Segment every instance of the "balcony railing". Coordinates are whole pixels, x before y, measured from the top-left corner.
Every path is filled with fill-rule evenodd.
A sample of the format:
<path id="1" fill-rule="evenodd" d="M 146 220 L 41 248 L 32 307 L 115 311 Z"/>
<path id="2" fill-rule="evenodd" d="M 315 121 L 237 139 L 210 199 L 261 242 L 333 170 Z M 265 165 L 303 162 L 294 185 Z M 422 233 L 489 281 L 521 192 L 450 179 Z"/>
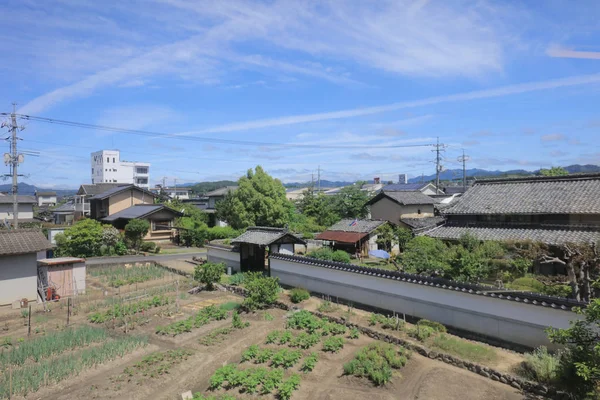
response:
<path id="1" fill-rule="evenodd" d="M 88 203 L 76 203 L 75 206 L 75 211 L 79 212 L 88 213 L 90 212 L 90 204 Z"/>

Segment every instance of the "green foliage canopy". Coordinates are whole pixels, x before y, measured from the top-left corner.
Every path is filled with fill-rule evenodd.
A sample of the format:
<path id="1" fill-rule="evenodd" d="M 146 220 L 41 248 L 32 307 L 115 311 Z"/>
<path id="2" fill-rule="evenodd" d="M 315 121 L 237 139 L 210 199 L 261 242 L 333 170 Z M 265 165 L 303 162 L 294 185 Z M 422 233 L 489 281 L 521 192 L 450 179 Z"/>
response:
<path id="1" fill-rule="evenodd" d="M 55 239 L 57 244 L 57 254 L 61 256 L 84 257 L 91 257 L 100 255 L 100 250 L 102 243 L 104 230 L 100 222 L 90 219 L 84 219 L 74 224 L 72 227 L 66 229 L 63 234 L 58 234 Z"/>
<path id="2" fill-rule="evenodd" d="M 218 202 L 216 208 L 218 217 L 236 229 L 242 229 L 251 226 L 263 226 L 282 227 L 288 223 L 292 210 L 292 203 L 287 200 L 284 187 L 280 181 L 271 177 L 259 165 L 253 170 L 248 170 L 247 175 L 239 179 L 237 191 L 226 194 L 224 201 Z"/>
<path id="3" fill-rule="evenodd" d="M 150 228 L 150 224 L 147 220 L 139 219 L 131 219 L 125 227 L 125 236 L 131 243 L 134 248 L 139 251 L 140 246 L 144 237 L 145 237 L 148 232 Z"/>

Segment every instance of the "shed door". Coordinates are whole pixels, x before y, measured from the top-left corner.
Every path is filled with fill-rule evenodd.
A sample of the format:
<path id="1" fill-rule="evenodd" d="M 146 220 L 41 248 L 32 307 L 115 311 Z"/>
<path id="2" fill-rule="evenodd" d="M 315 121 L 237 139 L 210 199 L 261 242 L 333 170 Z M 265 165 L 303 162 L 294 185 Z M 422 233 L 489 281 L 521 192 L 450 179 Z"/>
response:
<path id="1" fill-rule="evenodd" d="M 73 271 L 71 267 L 63 266 L 57 266 L 48 268 L 48 281 L 49 286 L 55 287 L 56 291 L 61 297 L 68 296 L 72 295 L 74 291 L 73 284 Z"/>

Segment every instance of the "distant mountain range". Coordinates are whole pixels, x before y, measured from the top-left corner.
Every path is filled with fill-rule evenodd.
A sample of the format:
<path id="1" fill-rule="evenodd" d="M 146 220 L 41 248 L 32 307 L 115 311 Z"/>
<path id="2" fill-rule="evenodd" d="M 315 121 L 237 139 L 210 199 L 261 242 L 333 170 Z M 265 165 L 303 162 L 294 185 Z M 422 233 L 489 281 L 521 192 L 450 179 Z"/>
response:
<path id="1" fill-rule="evenodd" d="M 493 171 L 481 169 L 467 169 L 466 174 L 468 178 L 502 177 L 510 177 L 534 175 L 539 173 L 539 169 L 534 171 L 529 171 L 521 169 L 515 170 L 501 171 L 497 170 Z M 564 167 L 569 173 L 595 173 L 600 172 L 600 166 L 594 165 L 582 165 L 576 164 Z M 440 172 L 440 180 L 448 181 L 462 179 L 463 169 L 451 169 Z M 427 175 L 408 179 L 409 183 L 415 183 L 432 181 L 436 178 L 435 173 L 431 175 Z"/>
<path id="2" fill-rule="evenodd" d="M 77 192 L 78 189 L 59 189 L 37 188 L 36 186 L 32 185 L 22 182 L 18 183 L 18 194 L 23 195 L 34 195 L 38 191 L 51 191 L 56 192 L 58 197 L 61 197 L 73 195 Z M 0 187 L 0 193 L 10 193 L 12 190 L 12 184 L 2 184 Z"/>

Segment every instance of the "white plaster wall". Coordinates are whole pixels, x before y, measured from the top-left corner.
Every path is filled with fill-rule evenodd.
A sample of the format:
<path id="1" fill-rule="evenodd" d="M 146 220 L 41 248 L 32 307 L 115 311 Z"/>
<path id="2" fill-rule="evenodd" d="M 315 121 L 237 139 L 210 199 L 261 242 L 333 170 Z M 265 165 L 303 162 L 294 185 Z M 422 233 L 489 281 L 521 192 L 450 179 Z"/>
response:
<path id="1" fill-rule="evenodd" d="M 73 268 L 73 278 L 75 286 L 73 289 L 77 291 L 76 295 L 77 294 L 85 294 L 86 288 L 86 267 L 85 262 L 81 262 L 72 264 Z"/>
<path id="2" fill-rule="evenodd" d="M 206 246 L 207 248 L 207 261 L 215 263 L 225 263 L 226 267 L 231 267 L 233 272 L 241 272 L 240 261 L 240 253 L 231 251 L 227 249 L 223 249 L 215 247 Z"/>
<path id="3" fill-rule="evenodd" d="M 9 256 L 4 256 L 0 255 L 0 305 L 6 305 L 18 300 L 25 298 L 31 301 L 37 300 L 37 261 L 35 252 L 30 254 Z"/>
<path id="4" fill-rule="evenodd" d="M 547 327 L 568 328 L 570 320 L 577 318 L 576 314 L 572 312 L 514 302 L 432 287 L 325 268 L 287 261 L 271 259 L 271 275 L 279 278 L 282 284 L 297 287 L 303 287 L 308 290 L 342 298 L 359 303 L 439 322 L 445 325 L 531 347 L 542 345 L 553 347 L 543 330 Z"/>

